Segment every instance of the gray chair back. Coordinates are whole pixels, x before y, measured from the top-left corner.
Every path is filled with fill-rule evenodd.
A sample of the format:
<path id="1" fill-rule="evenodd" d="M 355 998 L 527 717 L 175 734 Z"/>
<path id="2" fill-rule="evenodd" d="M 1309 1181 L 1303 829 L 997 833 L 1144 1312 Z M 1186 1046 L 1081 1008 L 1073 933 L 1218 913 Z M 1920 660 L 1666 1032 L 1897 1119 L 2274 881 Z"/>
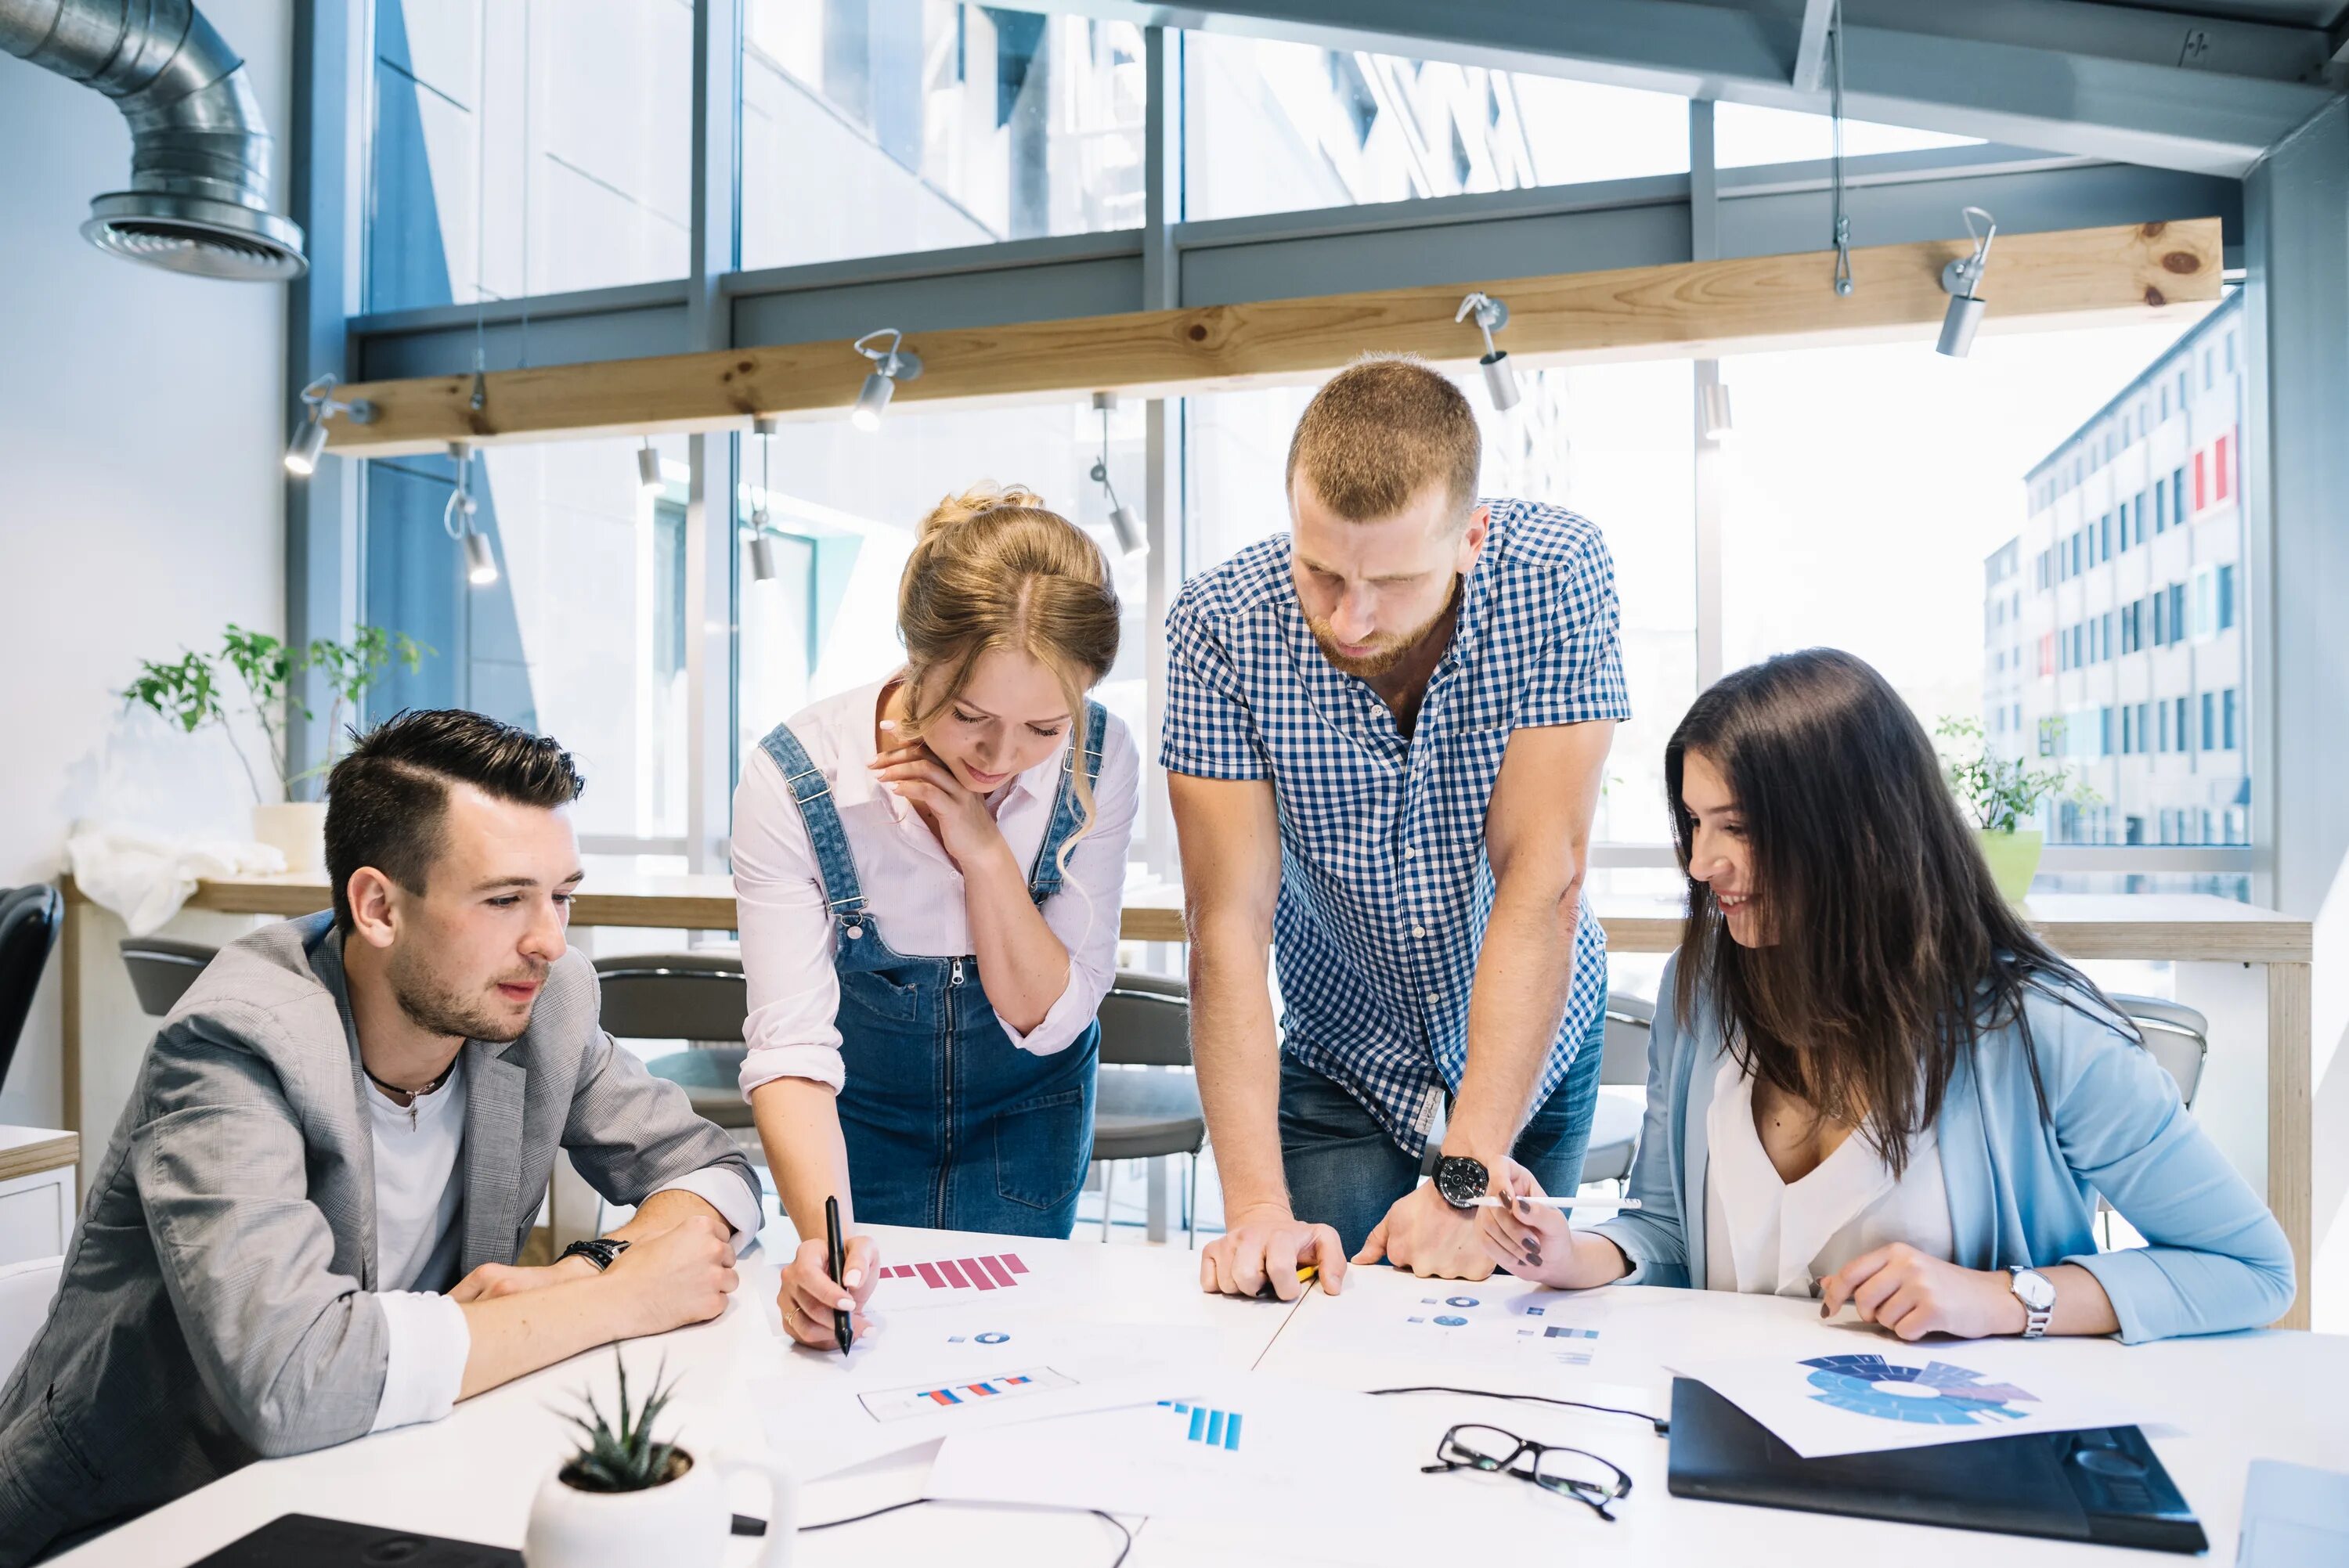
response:
<path id="1" fill-rule="evenodd" d="M 740 1046 L 747 1016 L 747 985 L 740 956 L 726 954 L 693 953 L 615 956 L 594 960 L 600 985 L 601 1026 L 615 1037 L 646 1039 L 679 1038 Z"/>
<path id="2" fill-rule="evenodd" d="M 140 1006 L 146 1014 L 158 1017 L 170 1014 L 219 950 L 214 946 L 150 935 L 121 941 L 119 949 Z"/>
<path id="3" fill-rule="evenodd" d="M 1187 989 L 1183 982 L 1137 973 L 1120 972 L 1097 1012 L 1101 1026 L 1100 1060 L 1103 1065 L 1186 1068 L 1193 1066 L 1188 1037 L 1189 1024 Z"/>
<path id="4" fill-rule="evenodd" d="M 2116 1009 L 2137 1027 L 2147 1049 L 2169 1075 L 2178 1088 L 2182 1104 L 2190 1109 L 2194 1104 L 2207 1057 L 2209 1025 L 2205 1016 L 2194 1008 L 2162 999 L 2116 993 L 2108 997 Z"/>
<path id="5" fill-rule="evenodd" d="M 1608 996 L 1601 1084 L 1645 1086 L 1648 1077 L 1648 1056 L 1655 1003 L 1632 994 L 1610 992 Z"/>

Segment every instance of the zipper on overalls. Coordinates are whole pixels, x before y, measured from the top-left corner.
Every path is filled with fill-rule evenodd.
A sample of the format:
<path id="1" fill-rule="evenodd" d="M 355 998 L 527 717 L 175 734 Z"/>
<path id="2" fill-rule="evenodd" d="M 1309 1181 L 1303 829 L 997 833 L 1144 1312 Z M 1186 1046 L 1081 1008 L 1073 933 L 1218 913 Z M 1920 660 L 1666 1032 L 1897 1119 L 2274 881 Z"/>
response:
<path id="1" fill-rule="evenodd" d="M 944 1225 L 946 1205 L 956 1157 L 956 1126 L 954 1045 L 958 1030 L 957 994 L 965 982 L 965 965 L 961 956 L 951 960 L 949 980 L 942 1009 L 945 1022 L 944 1057 L 944 1093 L 943 1157 L 940 1164 L 935 1209 Z"/>

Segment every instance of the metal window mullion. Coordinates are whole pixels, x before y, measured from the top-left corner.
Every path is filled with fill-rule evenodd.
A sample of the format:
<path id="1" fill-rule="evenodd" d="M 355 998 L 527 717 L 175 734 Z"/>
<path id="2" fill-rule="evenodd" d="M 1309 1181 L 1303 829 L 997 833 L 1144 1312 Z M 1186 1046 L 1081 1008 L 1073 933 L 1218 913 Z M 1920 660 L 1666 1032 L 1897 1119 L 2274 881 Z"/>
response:
<path id="1" fill-rule="evenodd" d="M 1693 538 L 1694 552 L 1695 688 L 1701 693 L 1723 675 L 1724 644 L 1723 604 L 1723 455 L 1717 441 L 1707 440 L 1704 427 L 1705 393 L 1719 378 L 1719 361 L 1710 358 L 1694 361 L 1692 381 Z M 1719 259 L 1719 197 L 1713 104 L 1708 99 L 1692 99 L 1689 106 L 1691 260 L 1701 263 Z"/>
<path id="2" fill-rule="evenodd" d="M 1143 238 L 1143 289 L 1138 309 L 1173 309 L 1181 304 L 1180 254 L 1175 237 L 1183 213 L 1183 42 L 1179 31 L 1154 25 L 1145 29 L 1144 225 Z M 1163 727 L 1166 681 L 1165 619 L 1182 579 L 1186 522 L 1183 479 L 1184 400 L 1154 397 L 1145 405 L 1145 526 L 1149 552 L 1146 568 L 1145 748 Z M 1161 778 L 1146 793 L 1142 808 L 1144 858 L 1153 873 L 1171 878 L 1180 872 L 1170 810 Z"/>
<path id="3" fill-rule="evenodd" d="M 721 871 L 730 812 L 735 738 L 737 594 L 735 542 L 736 438 L 730 432 L 714 432 L 688 438 L 689 482 L 686 525 L 686 608 L 688 770 L 686 850 L 689 872 Z M 691 129 L 692 138 L 687 336 L 692 350 L 721 349 L 731 346 L 731 316 L 721 280 L 738 265 L 741 0 L 695 0 Z"/>

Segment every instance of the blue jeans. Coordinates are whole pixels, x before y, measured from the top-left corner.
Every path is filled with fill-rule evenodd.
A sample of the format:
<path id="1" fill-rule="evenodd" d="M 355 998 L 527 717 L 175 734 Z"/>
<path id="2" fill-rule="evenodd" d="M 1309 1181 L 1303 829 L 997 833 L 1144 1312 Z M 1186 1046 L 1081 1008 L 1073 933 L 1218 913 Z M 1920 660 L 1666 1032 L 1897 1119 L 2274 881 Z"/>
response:
<path id="1" fill-rule="evenodd" d="M 1328 1223 L 1337 1230 L 1349 1257 L 1360 1250 L 1392 1203 L 1413 1190 L 1421 1175 L 1421 1161 L 1404 1152 L 1347 1090 L 1284 1053 L 1281 1063 L 1279 1119 L 1284 1169 L 1293 1213 L 1301 1221 Z M 1577 1189 L 1595 1109 L 1604 1052 L 1605 1011 L 1602 1006 L 1565 1080 L 1526 1124 L 1511 1152 L 1550 1193 L 1570 1193 Z"/>

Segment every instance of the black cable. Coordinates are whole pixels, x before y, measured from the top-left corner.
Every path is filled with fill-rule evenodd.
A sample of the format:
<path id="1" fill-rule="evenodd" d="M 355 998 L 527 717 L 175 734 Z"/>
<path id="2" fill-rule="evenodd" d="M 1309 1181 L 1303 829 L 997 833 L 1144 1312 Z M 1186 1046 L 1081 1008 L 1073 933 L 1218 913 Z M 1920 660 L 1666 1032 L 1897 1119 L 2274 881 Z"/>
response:
<path id="1" fill-rule="evenodd" d="M 1371 1396 L 1383 1396 L 1423 1393 L 1444 1393 L 1521 1402 L 1536 1402 L 1625 1416 L 1651 1423 L 1657 1436 L 1670 1436 L 1670 1421 L 1640 1411 L 1585 1401 L 1524 1393 L 1512 1393 L 1444 1386 L 1411 1386 L 1365 1391 Z"/>
<path id="2" fill-rule="evenodd" d="M 855 1515 L 799 1526 L 800 1532 L 812 1532 L 863 1522 L 924 1503 L 928 1499 L 918 1498 L 897 1502 Z M 1122 1568 L 1130 1553 L 1134 1539 L 1132 1531 L 1112 1514 L 1099 1510 L 1087 1510 L 1120 1531 L 1124 1542 L 1110 1568 Z M 733 1518 L 731 1533 L 738 1536 L 764 1536 L 767 1522 L 737 1513 Z"/>

